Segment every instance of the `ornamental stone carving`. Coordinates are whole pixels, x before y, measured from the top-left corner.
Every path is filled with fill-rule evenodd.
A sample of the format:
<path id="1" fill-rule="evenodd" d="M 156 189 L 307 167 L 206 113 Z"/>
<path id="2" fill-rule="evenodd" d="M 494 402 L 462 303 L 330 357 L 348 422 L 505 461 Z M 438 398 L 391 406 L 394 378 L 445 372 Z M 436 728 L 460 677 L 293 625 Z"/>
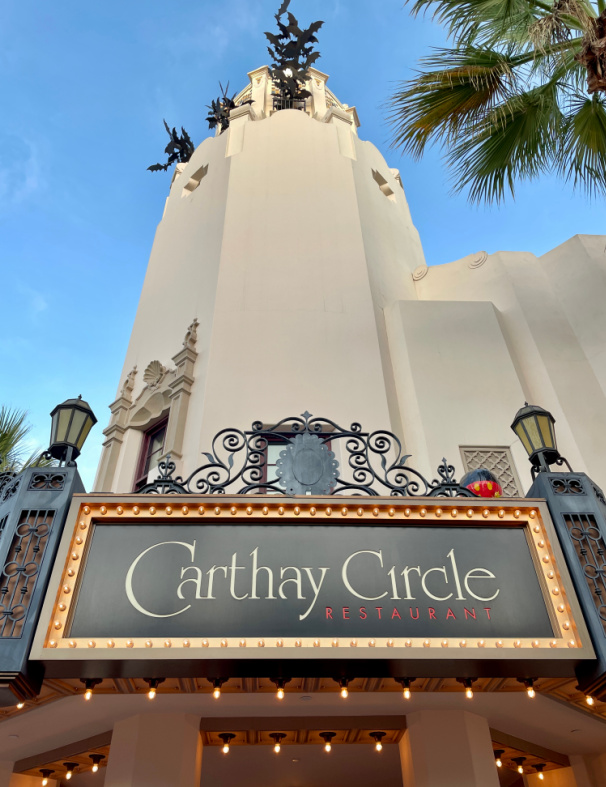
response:
<path id="1" fill-rule="evenodd" d="M 474 256 L 473 260 L 469 262 L 468 266 L 471 270 L 479 267 L 483 265 L 487 261 L 488 257 L 488 253 L 485 251 L 480 251 Z"/>
<path id="2" fill-rule="evenodd" d="M 191 323 L 186 332 L 185 337 L 183 342 L 183 346 L 194 350 L 197 342 L 197 328 L 199 324 L 197 318 L 194 318 L 193 322 Z"/>
<path id="3" fill-rule="evenodd" d="M 137 367 L 136 364 L 130 372 L 129 372 L 121 389 L 120 394 L 123 398 L 132 399 L 132 393 L 134 389 L 135 383 L 135 377 L 137 373 Z"/>
<path id="4" fill-rule="evenodd" d="M 154 359 L 146 368 L 143 374 L 143 379 L 146 385 L 151 389 L 158 388 L 168 370 L 158 361 Z"/>
<path id="5" fill-rule="evenodd" d="M 425 265 L 420 265 L 413 271 L 412 275 L 413 281 L 418 281 L 422 279 L 427 275 L 429 268 Z"/>

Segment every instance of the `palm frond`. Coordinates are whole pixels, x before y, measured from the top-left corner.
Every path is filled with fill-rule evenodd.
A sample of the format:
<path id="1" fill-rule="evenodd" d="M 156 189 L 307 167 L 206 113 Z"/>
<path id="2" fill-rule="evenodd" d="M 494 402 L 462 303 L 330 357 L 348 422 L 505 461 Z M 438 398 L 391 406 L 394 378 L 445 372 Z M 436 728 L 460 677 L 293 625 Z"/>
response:
<path id="1" fill-rule="evenodd" d="M 0 409 L 0 472 L 19 472 L 27 467 L 36 466 L 45 466 L 52 463 L 52 460 L 44 459 L 41 451 L 35 451 L 28 456 L 26 455 L 27 447 L 25 442 L 31 428 L 26 421 L 27 415 L 26 411 L 8 408 L 3 405 Z"/>
<path id="2" fill-rule="evenodd" d="M 438 50 L 436 54 L 421 61 L 430 69 L 421 73 L 414 79 L 403 83 L 392 98 L 389 119 L 394 129 L 392 146 L 397 146 L 417 157 L 421 155 L 429 142 L 448 141 L 463 127 L 486 115 L 495 106 L 504 101 L 518 89 L 515 69 L 521 59 L 494 50 L 469 46 L 462 50 Z"/>
<path id="3" fill-rule="evenodd" d="M 414 15 L 424 12 L 430 12 L 434 19 L 446 26 L 449 36 L 453 37 L 456 43 L 494 43 L 500 41 L 527 41 L 529 27 L 546 12 L 539 3 L 527 0 L 407 0 L 408 4 L 413 3 L 412 11 Z"/>
<path id="4" fill-rule="evenodd" d="M 558 104 L 558 87 L 556 82 L 549 82 L 510 98 L 503 104 L 494 108 L 478 126 L 474 135 L 461 141 L 450 149 L 447 159 L 452 168 L 455 192 L 467 190 L 471 202 L 500 202 L 508 191 L 515 196 L 515 184 L 518 179 L 531 179 L 552 168 L 563 117 Z"/>
<path id="5" fill-rule="evenodd" d="M 571 101 L 569 109 L 563 121 L 562 143 L 557 155 L 557 171 L 568 181 L 572 181 L 573 186 L 582 190 L 589 196 L 606 196 L 606 99 L 596 93 L 590 98 L 580 94 Z"/>

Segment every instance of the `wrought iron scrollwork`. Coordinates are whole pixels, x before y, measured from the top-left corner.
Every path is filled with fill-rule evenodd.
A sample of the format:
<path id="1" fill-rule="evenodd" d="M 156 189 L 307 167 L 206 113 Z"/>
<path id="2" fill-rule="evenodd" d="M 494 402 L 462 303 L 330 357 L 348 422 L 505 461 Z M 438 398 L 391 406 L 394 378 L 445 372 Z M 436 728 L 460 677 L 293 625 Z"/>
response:
<path id="1" fill-rule="evenodd" d="M 437 469 L 439 478 L 429 481 L 419 471 L 406 464 L 411 455 L 404 454 L 398 437 L 385 429 L 366 433 L 356 421 L 346 430 L 330 419 L 315 417 L 307 411 L 300 416 L 286 418 L 269 428 L 256 421 L 248 432 L 226 427 L 213 437 L 211 451 L 203 454 L 207 461 L 185 478 L 181 476 L 173 477 L 176 467 L 169 456 L 157 465 L 161 475 L 138 491 L 142 494 L 224 494 L 228 492 L 239 494 L 345 494 L 360 495 L 476 497 L 472 492 L 457 483 L 454 467 L 444 459 Z M 275 466 L 268 464 L 268 447 L 283 446 Z M 334 456 L 337 444 L 341 449 L 342 469 Z"/>
<path id="2" fill-rule="evenodd" d="M 581 479 L 579 478 L 564 476 L 561 477 L 553 476 L 548 479 L 555 494 L 573 494 L 577 495 L 586 493 Z"/>
<path id="3" fill-rule="evenodd" d="M 55 491 L 59 491 L 63 489 L 65 485 L 66 474 L 54 471 L 46 472 L 42 471 L 32 475 L 29 483 L 28 490 L 33 490 L 44 491 L 48 490 Z"/>

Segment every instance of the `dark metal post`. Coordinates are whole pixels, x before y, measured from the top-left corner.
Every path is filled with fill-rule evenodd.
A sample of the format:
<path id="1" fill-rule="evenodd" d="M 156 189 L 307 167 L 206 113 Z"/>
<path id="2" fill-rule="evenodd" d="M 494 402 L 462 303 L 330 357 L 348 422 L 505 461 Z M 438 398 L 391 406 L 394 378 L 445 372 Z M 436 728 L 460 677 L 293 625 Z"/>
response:
<path id="1" fill-rule="evenodd" d="M 596 662 L 586 662 L 577 669 L 578 688 L 588 696 L 606 701 L 606 499 L 601 488 L 584 473 L 570 472 L 552 472 L 548 470 L 538 473 L 528 493 L 528 498 L 545 498 L 580 602 L 596 654 Z"/>
<path id="2" fill-rule="evenodd" d="M 27 663 L 37 623 L 71 500 L 74 493 L 85 491 L 77 469 L 75 465 L 55 468 L 30 468 L 13 477 L 0 478 L 0 706 L 9 706 L 34 697 L 39 693 L 43 676 L 40 669 Z"/>

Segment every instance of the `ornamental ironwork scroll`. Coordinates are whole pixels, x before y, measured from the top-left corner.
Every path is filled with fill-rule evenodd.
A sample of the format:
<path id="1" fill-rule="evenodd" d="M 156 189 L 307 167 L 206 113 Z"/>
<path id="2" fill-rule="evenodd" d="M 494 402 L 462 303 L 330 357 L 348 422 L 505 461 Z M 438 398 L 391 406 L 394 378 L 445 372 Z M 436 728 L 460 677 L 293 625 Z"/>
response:
<path id="1" fill-rule="evenodd" d="M 606 636 L 606 544 L 593 514 L 580 514 L 569 513 L 563 515 L 567 526 L 594 602 L 596 610 Z"/>
<path id="2" fill-rule="evenodd" d="M 474 497 L 474 493 L 458 484 L 454 468 L 444 459 L 437 469 L 439 479 L 427 480 L 419 471 L 406 464 L 410 456 L 403 453 L 401 442 L 394 433 L 384 430 L 365 432 L 357 421 L 347 429 L 326 418 L 314 417 L 307 411 L 300 416 L 286 418 L 269 428 L 256 421 L 248 431 L 226 428 L 217 433 L 213 439 L 210 452 L 203 453 L 206 463 L 197 468 L 186 478 L 173 476 L 176 466 L 169 456 L 157 465 L 161 475 L 138 491 L 142 494 L 270 494 L 297 495 L 314 494 L 333 495 L 339 494 L 405 496 Z M 269 447 L 282 447 L 275 466 L 267 462 Z M 340 447 L 343 466 L 340 472 L 333 448 Z"/>

